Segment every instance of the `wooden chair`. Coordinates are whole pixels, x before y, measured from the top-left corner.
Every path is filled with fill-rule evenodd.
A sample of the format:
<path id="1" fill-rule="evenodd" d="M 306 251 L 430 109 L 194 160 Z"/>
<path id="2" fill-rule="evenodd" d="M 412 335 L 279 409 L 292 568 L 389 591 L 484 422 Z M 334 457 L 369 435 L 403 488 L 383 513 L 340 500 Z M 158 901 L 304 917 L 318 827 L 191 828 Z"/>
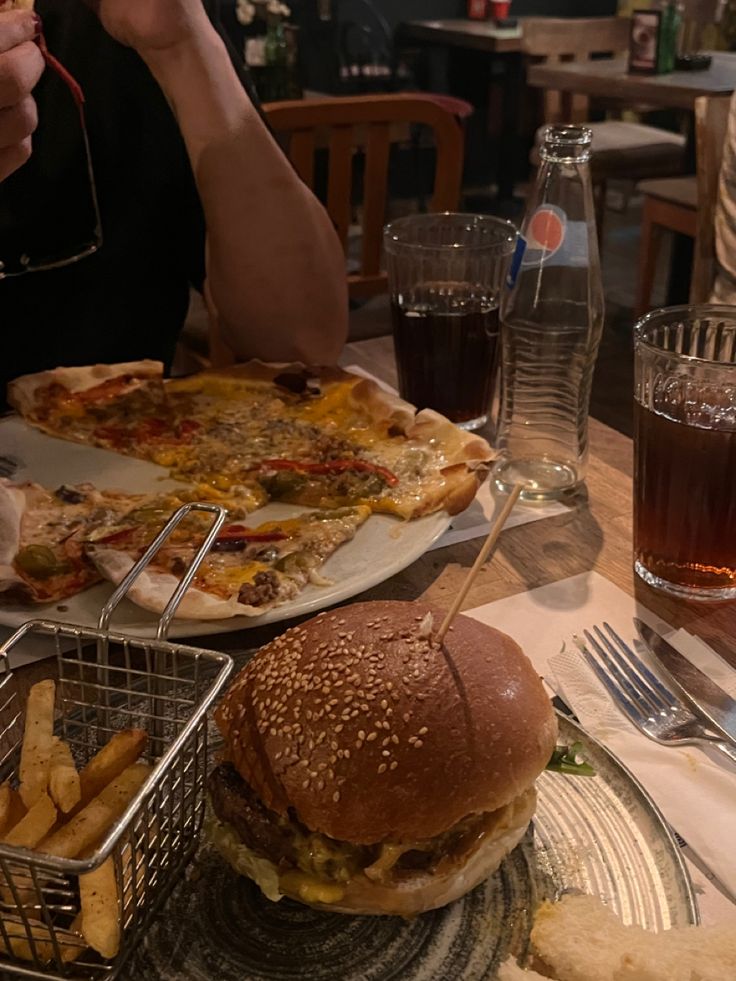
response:
<path id="1" fill-rule="evenodd" d="M 698 184 L 698 204 L 697 227 L 690 299 L 694 303 L 704 303 L 709 299 L 716 275 L 715 216 L 720 190 L 720 175 L 728 129 L 731 101 L 729 96 L 697 98 L 695 108 Z"/>
<path id="2" fill-rule="evenodd" d="M 381 268 L 382 234 L 386 213 L 391 143 L 408 138 L 411 124 L 421 124 L 431 129 L 436 147 L 436 164 L 433 196 L 430 205 L 432 211 L 458 210 L 464 155 L 464 131 L 458 116 L 464 114 L 466 103 L 426 94 L 411 93 L 313 99 L 267 104 L 264 108 L 270 125 L 277 135 L 284 134 L 287 139 L 286 150 L 298 174 L 310 188 L 314 188 L 316 148 L 328 148 L 328 168 L 326 206 L 347 255 L 348 236 L 353 214 L 353 164 L 356 153 L 365 152 L 364 184 L 362 198 L 362 252 L 359 271 L 348 275 L 350 299 L 369 297 L 386 291 L 386 274 Z"/>
<path id="3" fill-rule="evenodd" d="M 596 196 L 600 234 L 605 203 L 606 182 L 614 178 L 638 181 L 648 178 L 674 176 L 682 173 L 685 161 L 685 136 L 643 124 L 619 119 L 608 119 L 601 122 L 587 123 L 593 131 L 591 170 Z M 526 56 L 544 62 L 564 62 L 588 60 L 599 56 L 619 56 L 628 53 L 630 20 L 622 17 L 597 18 L 525 18 L 524 23 L 523 45 Z M 542 111 L 545 124 L 563 122 L 586 123 L 590 113 L 590 100 L 583 95 L 563 92 L 544 91 Z M 623 107 L 613 96 L 600 106 L 620 113 Z M 535 153 L 532 159 L 537 164 L 539 155 Z M 538 133 L 537 144 L 541 138 L 541 129 Z"/>
<path id="4" fill-rule="evenodd" d="M 731 99 L 720 96 L 699 98 L 696 103 L 697 176 L 646 181 L 638 185 L 644 196 L 641 232 L 639 279 L 635 313 L 638 318 L 651 309 L 651 297 L 663 232 L 667 231 L 695 238 L 695 251 L 690 293 L 690 303 L 706 303 L 712 289 L 715 273 L 714 219 L 719 190 L 719 178 Z"/>

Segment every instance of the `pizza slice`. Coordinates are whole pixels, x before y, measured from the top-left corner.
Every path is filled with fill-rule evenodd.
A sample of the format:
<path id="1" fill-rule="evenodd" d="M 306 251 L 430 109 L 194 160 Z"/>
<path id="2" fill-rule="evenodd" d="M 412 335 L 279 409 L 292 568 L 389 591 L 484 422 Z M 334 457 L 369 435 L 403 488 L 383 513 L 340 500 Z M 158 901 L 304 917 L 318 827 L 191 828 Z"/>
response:
<path id="1" fill-rule="evenodd" d="M 133 533 L 140 546 L 140 554 L 183 503 L 201 498 L 196 492 L 185 489 L 178 493 L 131 494 L 99 490 L 90 484 L 71 486 L 63 485 L 52 492 L 33 482 L 15 484 L 7 480 L 0 480 L 0 597 L 6 601 L 37 603 L 57 602 L 75 595 L 104 578 L 89 557 L 90 548 L 101 542 L 115 542 Z M 211 515 L 194 511 L 176 529 L 175 535 L 187 541 L 202 540 L 212 520 Z M 232 520 L 244 517 L 246 512 L 236 501 L 228 500 L 226 504 Z"/>
<path id="2" fill-rule="evenodd" d="M 468 506 L 488 473 L 494 454 L 487 442 L 479 436 L 465 432 L 434 411 L 418 410 L 373 381 L 336 368 L 314 369 L 299 364 L 270 365 L 255 361 L 167 382 L 166 387 L 170 403 L 184 406 L 203 426 L 175 474 L 180 479 L 196 479 L 218 486 L 260 486 L 268 498 L 305 506 L 329 508 L 359 505 L 410 520 L 441 509 L 454 515 Z"/>
<path id="3" fill-rule="evenodd" d="M 29 422 L 55 435 L 103 447 L 161 464 L 177 479 L 241 497 L 252 511 L 270 499 L 324 508 L 363 506 L 408 520 L 442 509 L 454 515 L 468 506 L 488 472 L 493 454 L 486 440 L 463 431 L 436 412 L 418 410 L 369 380 L 338 369 L 313 369 L 300 365 L 267 365 L 257 361 L 163 383 L 162 366 L 154 361 L 129 364 L 59 369 L 19 378 L 9 386 L 9 401 Z"/>
<path id="4" fill-rule="evenodd" d="M 199 497 L 194 491 L 137 495 L 99 491 L 91 485 L 63 486 L 52 492 L 34 483 L 16 484 L 2 479 L 0 489 L 0 597 L 5 601 L 40 604 L 62 601 L 103 580 L 119 583 L 181 504 Z M 179 616 L 215 620 L 237 615 L 256 616 L 295 597 L 309 583 L 326 585 L 318 570 L 342 543 L 351 540 L 362 523 L 369 517 L 371 509 L 358 507 L 329 512 L 313 512 L 252 527 L 243 524 L 247 511 L 235 500 L 227 500 L 229 523 L 222 529 L 179 609 Z M 193 511 L 178 525 L 129 593 L 129 599 L 146 609 L 162 613 L 176 585 L 187 570 L 211 524 L 211 515 Z"/>
<path id="5" fill-rule="evenodd" d="M 74 487 L 62 486 L 52 492 L 32 482 L 15 484 L 7 480 L 0 480 L 0 595 L 6 601 L 37 603 L 57 602 L 79 593 L 103 578 L 85 555 L 85 541 L 96 529 L 118 521 L 120 513 L 126 513 L 145 501 L 145 497 L 100 492 L 89 484 Z"/>
<path id="6" fill-rule="evenodd" d="M 58 368 L 23 376 L 9 383 L 7 394 L 8 403 L 27 421 L 50 434 L 72 441 L 112 448 L 117 448 L 96 433 L 109 423 L 136 423 L 143 419 L 166 415 L 162 362 L 148 360 L 127 363 Z"/>
<path id="7" fill-rule="evenodd" d="M 249 527 L 241 522 L 231 522 L 223 528 L 184 597 L 178 611 L 180 617 L 195 619 L 223 619 L 238 615 L 257 616 L 296 597 L 308 583 L 327 585 L 319 570 L 323 563 L 343 544 L 352 538 L 371 512 L 368 507 L 355 507 L 329 512 L 311 512 L 296 517 Z M 157 613 L 162 613 L 174 589 L 190 565 L 201 539 L 183 534 L 172 536 L 131 588 L 129 598 L 139 606 Z M 141 553 L 145 543 L 139 528 L 123 519 L 119 527 L 87 544 L 86 553 L 101 574 L 115 584 L 121 582 Z"/>

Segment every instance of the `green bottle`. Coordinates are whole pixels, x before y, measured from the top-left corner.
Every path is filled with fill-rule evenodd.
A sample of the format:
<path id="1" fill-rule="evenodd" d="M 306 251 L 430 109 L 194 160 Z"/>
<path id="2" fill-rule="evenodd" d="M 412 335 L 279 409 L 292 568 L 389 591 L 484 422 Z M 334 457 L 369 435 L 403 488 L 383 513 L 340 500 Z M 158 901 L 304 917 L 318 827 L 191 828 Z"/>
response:
<path id="1" fill-rule="evenodd" d="M 681 14 L 676 0 L 667 0 L 662 6 L 661 10 L 660 31 L 657 62 L 657 71 L 659 75 L 674 72 L 677 53 L 678 39 L 681 23 Z"/>
<path id="2" fill-rule="evenodd" d="M 274 101 L 288 99 L 290 95 L 288 57 L 287 44 L 284 27 L 281 21 L 276 21 L 269 24 L 264 46 L 266 91 L 264 95 L 264 101 Z"/>

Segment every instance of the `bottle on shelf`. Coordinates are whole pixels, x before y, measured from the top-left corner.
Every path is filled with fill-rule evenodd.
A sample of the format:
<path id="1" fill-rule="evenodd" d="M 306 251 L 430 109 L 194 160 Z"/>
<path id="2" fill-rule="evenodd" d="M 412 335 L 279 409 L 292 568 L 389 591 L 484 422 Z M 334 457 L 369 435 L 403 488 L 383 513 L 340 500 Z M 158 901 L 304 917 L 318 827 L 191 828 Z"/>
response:
<path id="1" fill-rule="evenodd" d="M 667 74 L 674 71 L 678 53 L 680 30 L 682 23 L 682 5 L 674 0 L 664 0 L 660 6 L 661 14 L 658 49 L 657 56 L 657 74 Z"/>

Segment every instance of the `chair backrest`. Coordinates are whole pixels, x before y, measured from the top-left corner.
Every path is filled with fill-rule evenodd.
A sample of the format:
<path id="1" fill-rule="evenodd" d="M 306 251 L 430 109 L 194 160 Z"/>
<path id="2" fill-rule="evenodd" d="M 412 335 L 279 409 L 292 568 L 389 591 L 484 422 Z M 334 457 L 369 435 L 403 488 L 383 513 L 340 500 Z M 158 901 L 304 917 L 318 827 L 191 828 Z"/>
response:
<path id="1" fill-rule="evenodd" d="M 528 57 L 539 63 L 553 63 L 583 61 L 602 56 L 616 56 L 628 52 L 630 21 L 624 17 L 564 18 L 530 17 L 523 20 L 523 50 Z M 589 100 L 583 95 L 550 91 L 545 90 L 542 97 L 544 122 L 581 122 L 589 118 Z"/>
<path id="2" fill-rule="evenodd" d="M 315 150 L 326 147 L 328 152 L 326 206 L 346 253 L 353 209 L 353 166 L 356 153 L 365 152 L 364 183 L 362 198 L 362 254 L 360 272 L 347 276 L 351 298 L 370 296 L 386 290 L 386 275 L 381 269 L 382 232 L 386 214 L 391 143 L 408 139 L 411 125 L 420 124 L 432 129 L 436 151 L 434 191 L 430 206 L 433 211 L 458 210 L 464 155 L 464 131 L 456 114 L 446 104 L 427 95 L 380 94 L 376 95 L 302 100 L 268 104 L 264 107 L 269 123 L 276 134 L 286 134 L 287 152 L 296 172 L 311 189 L 315 185 Z"/>
<path id="3" fill-rule="evenodd" d="M 710 96 L 698 98 L 695 103 L 695 117 L 697 156 L 698 205 L 697 212 L 697 228 L 690 298 L 693 303 L 708 302 L 715 278 L 716 267 L 715 256 L 715 214 L 719 196 L 720 174 L 728 125 L 731 102 L 731 96 Z"/>

